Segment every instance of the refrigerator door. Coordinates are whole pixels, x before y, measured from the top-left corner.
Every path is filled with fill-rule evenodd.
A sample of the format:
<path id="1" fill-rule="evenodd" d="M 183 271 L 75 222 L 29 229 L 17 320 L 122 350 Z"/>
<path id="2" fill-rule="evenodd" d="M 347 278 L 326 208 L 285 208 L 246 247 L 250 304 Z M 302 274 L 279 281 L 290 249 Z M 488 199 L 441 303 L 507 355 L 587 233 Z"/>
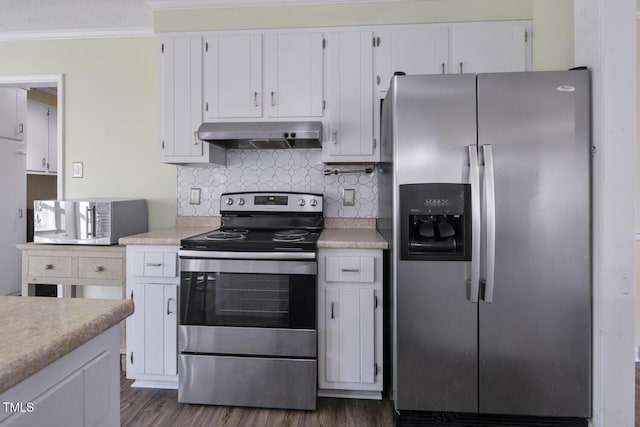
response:
<path id="1" fill-rule="evenodd" d="M 591 413 L 591 290 L 589 77 L 587 70 L 559 72 L 483 74 L 478 76 L 478 140 L 481 153 L 492 152 L 495 199 L 495 265 L 492 297 L 481 292 L 479 308 L 479 408 L 481 413 L 553 416 L 589 417 Z M 485 254 L 481 278 L 487 279 L 486 260 L 491 260 L 491 254 Z M 483 145 L 491 145 L 491 150 L 482 150 Z"/>
<path id="2" fill-rule="evenodd" d="M 397 410 L 424 410 L 476 412 L 478 406 L 477 383 L 477 303 L 472 302 L 469 294 L 471 270 L 471 261 L 442 261 L 400 260 L 400 233 L 409 233 L 400 229 L 400 215 L 408 215 L 412 212 L 399 212 L 394 219 L 394 246 L 396 279 L 394 283 L 394 405 Z M 385 102 L 393 102 L 391 121 L 396 158 L 394 167 L 397 185 L 431 183 L 469 184 L 470 145 L 474 145 L 476 140 L 476 75 L 471 75 L 396 76 Z M 394 206 L 399 206 L 399 192 L 396 186 Z"/>
<path id="3" fill-rule="evenodd" d="M 395 78 L 395 95 L 390 101 L 394 103 L 393 121 L 397 185 L 418 183 L 469 183 L 469 165 L 468 146 L 476 144 L 476 74 L 456 74 L 450 75 L 400 76 Z"/>

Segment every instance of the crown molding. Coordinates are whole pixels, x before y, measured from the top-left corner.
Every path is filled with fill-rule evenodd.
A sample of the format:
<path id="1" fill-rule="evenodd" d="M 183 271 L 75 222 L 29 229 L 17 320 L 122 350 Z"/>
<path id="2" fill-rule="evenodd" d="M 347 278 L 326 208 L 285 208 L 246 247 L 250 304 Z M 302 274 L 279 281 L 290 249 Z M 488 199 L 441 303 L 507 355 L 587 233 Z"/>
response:
<path id="1" fill-rule="evenodd" d="M 93 29 L 81 29 L 44 31 L 24 32 L 14 32 L 0 33 L 0 41 L 37 40 L 51 40 L 74 39 L 118 38 L 143 37 L 155 36 L 152 27 L 140 27 L 136 28 L 115 28 Z"/>
<path id="2" fill-rule="evenodd" d="M 408 0 L 146 0 L 147 6 L 152 10 L 193 9 L 218 8 L 268 7 L 271 6 L 292 6 L 315 5 L 342 4 L 351 4 L 374 3 L 389 2 L 406 1 Z"/>

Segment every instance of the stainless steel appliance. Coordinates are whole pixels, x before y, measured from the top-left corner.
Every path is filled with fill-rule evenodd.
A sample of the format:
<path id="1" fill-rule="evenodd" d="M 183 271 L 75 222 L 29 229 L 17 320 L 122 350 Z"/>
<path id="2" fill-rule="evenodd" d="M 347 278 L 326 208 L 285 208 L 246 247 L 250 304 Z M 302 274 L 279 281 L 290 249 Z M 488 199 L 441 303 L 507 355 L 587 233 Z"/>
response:
<path id="1" fill-rule="evenodd" d="M 591 414 L 591 315 L 590 112 L 589 75 L 587 70 L 547 72 L 410 76 L 395 76 L 383 104 L 382 137 L 392 161 L 383 166 L 380 178 L 380 231 L 391 241 L 391 278 L 393 285 L 393 397 L 399 425 L 416 417 L 429 425 L 524 425 L 561 425 L 585 425 Z"/>
<path id="2" fill-rule="evenodd" d="M 315 409 L 317 382 L 317 347 L 316 343 L 317 279 L 316 243 L 323 226 L 323 196 L 318 194 L 246 192 L 223 194 L 221 200 L 221 229 L 183 240 L 179 254 L 181 270 L 179 325 L 179 401 L 190 403 L 300 409 Z"/>
<path id="3" fill-rule="evenodd" d="M 147 209 L 146 199 L 79 199 L 75 200 L 34 200 L 34 242 L 41 243 L 66 244 L 110 245 L 117 244 L 120 237 L 143 233 L 148 230 Z"/>
<path id="4" fill-rule="evenodd" d="M 198 128 L 198 138 L 223 148 L 250 149 L 280 149 L 303 148 L 321 148 L 322 134 L 322 125 L 321 121 L 269 122 L 205 122 Z"/>

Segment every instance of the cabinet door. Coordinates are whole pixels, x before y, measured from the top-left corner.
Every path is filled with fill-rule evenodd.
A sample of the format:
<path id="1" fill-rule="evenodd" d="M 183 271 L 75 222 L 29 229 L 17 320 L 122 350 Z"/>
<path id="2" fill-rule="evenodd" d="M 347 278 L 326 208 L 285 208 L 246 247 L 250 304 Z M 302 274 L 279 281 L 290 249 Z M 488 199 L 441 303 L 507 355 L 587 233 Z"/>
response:
<path id="1" fill-rule="evenodd" d="M 450 73 L 475 73 L 525 71 L 530 69 L 530 43 L 529 32 L 530 24 L 526 22 L 484 22 L 482 23 L 472 23 L 456 24 L 452 26 L 453 35 L 452 40 L 452 61 Z"/>
<path id="2" fill-rule="evenodd" d="M 206 120 L 225 118 L 260 117 L 262 113 L 262 35 L 226 35 L 205 37 L 204 72 L 205 107 L 204 116 Z"/>
<path id="3" fill-rule="evenodd" d="M 274 34 L 266 36 L 265 42 L 266 112 L 267 117 L 322 116 L 322 66 L 323 62 L 322 33 L 309 33 L 291 34 Z"/>
<path id="4" fill-rule="evenodd" d="M 324 371 L 326 377 L 321 379 L 321 387 L 332 382 L 371 384 L 375 382 L 375 363 L 374 332 L 375 298 L 374 289 L 370 287 L 352 287 L 343 286 L 325 288 L 325 345 L 326 354 Z"/>
<path id="5" fill-rule="evenodd" d="M 379 78 L 378 86 L 380 91 L 387 91 L 392 77 L 395 72 L 402 72 L 408 75 L 413 74 L 443 74 L 449 72 L 449 27 L 445 25 L 430 24 L 422 26 L 413 26 L 406 28 L 396 28 L 379 32 L 380 41 Z"/>
<path id="6" fill-rule="evenodd" d="M 373 96 L 374 91 L 373 80 L 373 33 L 369 31 L 328 33 L 327 40 L 328 70 L 327 135 L 323 144 L 323 162 L 334 162 L 375 161 L 378 151 L 374 140 L 373 117 L 374 113 Z"/>
<path id="7" fill-rule="evenodd" d="M 27 171 L 46 172 L 47 166 L 49 155 L 48 149 L 49 133 L 49 106 L 42 103 L 29 100 L 27 104 L 27 128 L 26 151 Z"/>
<path id="8" fill-rule="evenodd" d="M 57 173 L 57 108 L 50 105 L 49 109 L 48 124 L 48 173 Z"/>
<path id="9" fill-rule="evenodd" d="M 164 333 L 163 335 L 164 339 L 163 346 L 164 362 L 163 375 L 177 375 L 177 308 L 177 285 L 163 285 L 163 290 L 164 298 L 163 303 L 164 317 L 163 324 Z"/>
<path id="10" fill-rule="evenodd" d="M 197 138 L 196 131 L 202 120 L 201 108 L 202 98 L 202 37 L 162 37 L 160 41 L 160 132 L 161 160 L 170 162 L 172 157 L 184 161 L 203 159 L 203 143 Z"/>
<path id="11" fill-rule="evenodd" d="M 131 316 L 132 322 L 126 326 L 131 332 L 131 349 L 133 353 L 133 357 L 129 353 L 129 362 L 134 373 L 158 375 L 177 375 L 177 285 L 145 284 L 133 284 L 133 296 L 136 308 L 135 313 Z"/>
<path id="12" fill-rule="evenodd" d="M 23 89 L 7 88 L 0 88 L 0 138 L 9 139 L 15 141 L 23 141 L 25 133 L 26 109 L 26 93 Z"/>

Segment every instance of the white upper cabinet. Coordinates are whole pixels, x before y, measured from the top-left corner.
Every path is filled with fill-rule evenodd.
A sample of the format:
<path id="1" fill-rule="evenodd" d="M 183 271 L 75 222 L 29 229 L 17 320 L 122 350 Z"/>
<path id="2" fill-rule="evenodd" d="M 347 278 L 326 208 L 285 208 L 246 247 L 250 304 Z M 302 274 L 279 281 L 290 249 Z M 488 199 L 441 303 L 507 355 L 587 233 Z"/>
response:
<path id="1" fill-rule="evenodd" d="M 327 34 L 327 119 L 325 125 L 326 132 L 323 143 L 323 162 L 371 162 L 377 160 L 378 149 L 374 136 L 374 92 L 373 73 L 374 69 L 373 56 L 373 31 L 344 31 Z"/>
<path id="2" fill-rule="evenodd" d="M 263 92 L 262 87 L 262 35 L 241 35 L 218 35 L 205 37 L 204 74 L 205 97 L 204 102 L 204 119 L 261 117 L 262 113 Z"/>
<path id="3" fill-rule="evenodd" d="M 530 70 L 530 53 L 531 49 L 530 40 L 530 23 L 522 21 L 506 21 L 502 22 L 487 22 L 456 24 L 452 24 L 452 49 L 451 72 L 458 73 L 513 72 Z"/>
<path id="4" fill-rule="evenodd" d="M 318 117 L 323 115 L 322 103 L 323 99 L 322 81 L 323 77 L 323 33 L 294 33 L 270 34 L 265 37 L 265 80 L 266 84 L 265 99 L 266 117 Z"/>
<path id="5" fill-rule="evenodd" d="M 196 163 L 224 163 L 226 159 L 220 150 L 200 141 L 197 136 L 197 130 L 202 122 L 202 38 L 198 36 L 160 37 L 160 70 L 159 74 L 160 88 L 160 160 L 167 163 L 189 164 Z"/>
<path id="6" fill-rule="evenodd" d="M 497 22 L 484 22 L 395 26 L 375 32 L 380 44 L 378 63 L 378 91 L 387 92 L 391 78 L 395 72 L 402 72 L 406 74 L 443 74 L 497 72 L 526 71 L 531 69 L 531 52 L 530 29 L 531 25 L 529 21 L 499 21 Z"/>
<path id="7" fill-rule="evenodd" d="M 24 89 L 8 88 L 0 88 L 0 138 L 7 139 L 13 141 L 22 141 L 25 136 L 25 130 L 27 103 L 26 91 Z"/>
<path id="8" fill-rule="evenodd" d="M 384 92 L 388 89 L 392 75 L 397 72 L 402 72 L 406 74 L 443 74 L 449 72 L 449 29 L 448 25 L 431 24 L 427 25 L 406 27 L 389 29 L 376 32 L 380 45 L 379 74 L 378 88 Z"/>
<path id="9" fill-rule="evenodd" d="M 323 115 L 322 66 L 323 62 L 322 33 L 312 32 L 296 33 L 241 34 L 205 36 L 204 70 L 204 117 L 206 121 L 214 121 L 218 119 L 318 117 Z"/>
<path id="10" fill-rule="evenodd" d="M 41 103 L 36 101 L 28 100 L 27 117 L 26 160 L 26 167 L 28 172 L 43 173 L 51 172 L 55 174 L 57 161 L 56 143 L 57 137 L 57 111 L 56 107 Z"/>

